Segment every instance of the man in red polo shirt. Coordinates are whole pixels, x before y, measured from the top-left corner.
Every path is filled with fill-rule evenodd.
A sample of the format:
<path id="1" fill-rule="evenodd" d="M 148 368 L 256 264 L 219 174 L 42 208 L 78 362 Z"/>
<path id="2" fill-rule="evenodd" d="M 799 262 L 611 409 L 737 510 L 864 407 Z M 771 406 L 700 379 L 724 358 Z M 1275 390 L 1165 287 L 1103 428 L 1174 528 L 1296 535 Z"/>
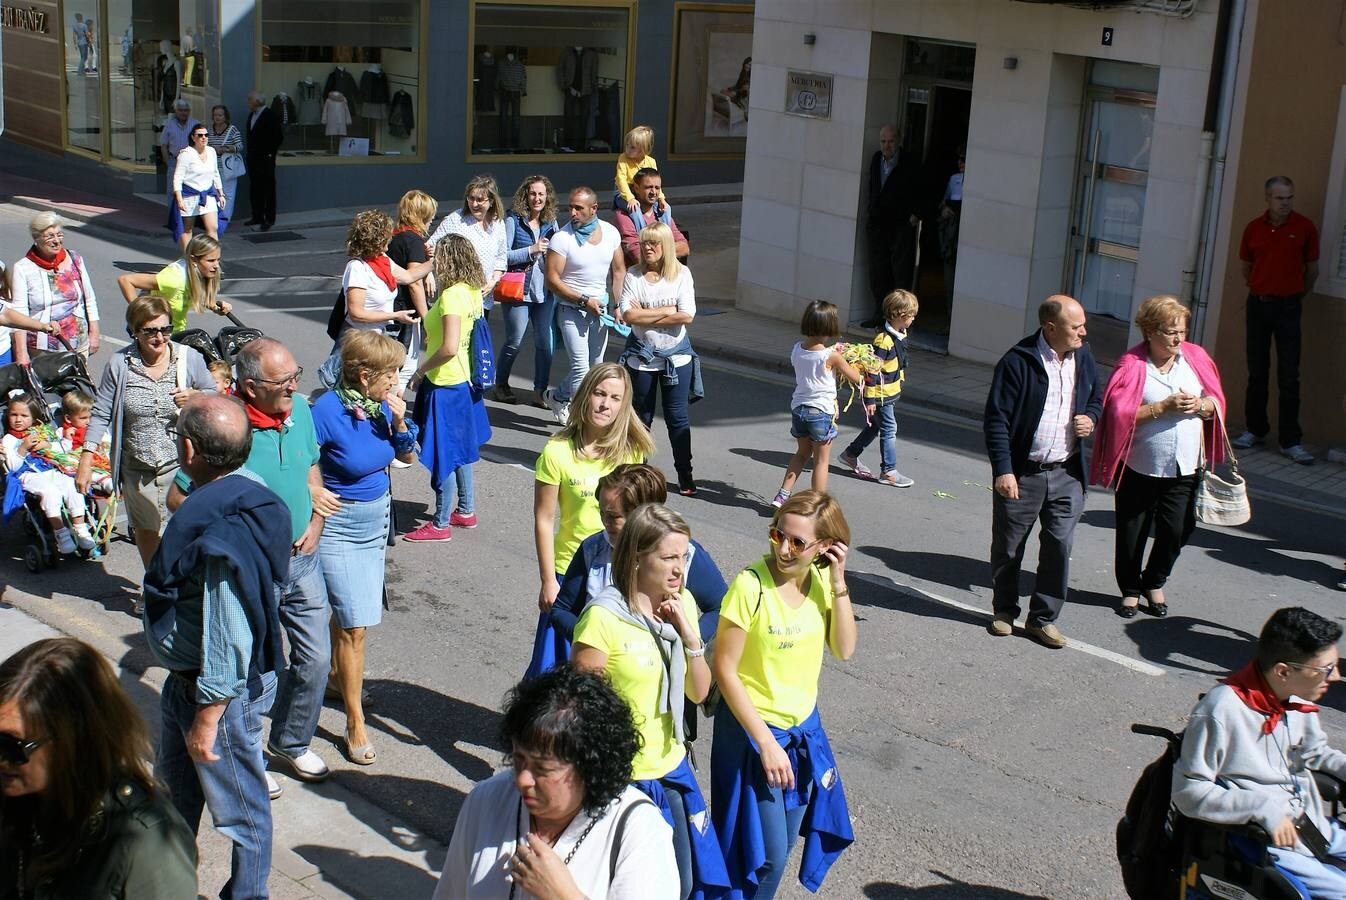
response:
<path id="1" fill-rule="evenodd" d="M 1275 176 L 1265 182 L 1267 212 L 1250 222 L 1244 230 L 1239 251 L 1243 274 L 1249 289 L 1246 314 L 1246 343 L 1248 378 L 1245 407 L 1247 429 L 1232 441 L 1235 448 L 1246 449 L 1261 443 L 1271 430 L 1267 412 L 1272 338 L 1276 343 L 1279 408 L 1279 440 L 1282 455 L 1299 464 L 1310 465 L 1315 459 L 1302 447 L 1302 433 L 1299 423 L 1299 366 L 1301 346 L 1301 308 L 1303 296 L 1312 289 L 1318 275 L 1319 243 L 1317 229 L 1309 219 L 1293 211 L 1294 184 L 1287 176 Z"/>

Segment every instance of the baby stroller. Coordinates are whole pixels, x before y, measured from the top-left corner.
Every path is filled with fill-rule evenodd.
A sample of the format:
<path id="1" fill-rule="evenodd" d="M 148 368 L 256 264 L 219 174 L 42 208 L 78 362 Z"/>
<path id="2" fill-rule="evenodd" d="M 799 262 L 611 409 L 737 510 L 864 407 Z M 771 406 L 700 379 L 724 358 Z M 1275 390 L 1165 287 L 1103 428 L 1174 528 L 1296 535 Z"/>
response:
<path id="1" fill-rule="evenodd" d="M 57 335 L 65 350 L 45 353 L 33 358 L 30 366 L 12 364 L 0 367 L 0 397 L 8 398 L 13 391 L 21 391 L 39 399 L 46 413 L 45 422 L 51 424 L 66 392 L 79 390 L 92 396 L 95 390 L 84 359 L 64 338 Z M 34 573 L 56 565 L 61 558 L 52 528 L 36 497 L 24 493 L 16 481 L 5 486 L 4 521 L 21 508 L 27 541 L 23 556 L 25 566 Z M 87 517 L 97 523 L 94 549 L 77 551 L 82 558 L 96 558 L 106 553 L 115 507 L 107 495 L 91 493 L 86 495 Z"/>
<path id="2" fill-rule="evenodd" d="M 226 315 L 233 324 L 224 327 L 212 338 L 205 329 L 191 328 L 175 333 L 170 337 L 173 341 L 196 350 L 209 362 L 216 360 L 223 360 L 232 366 L 239 351 L 246 344 L 263 336 L 260 330 L 246 326 L 231 312 Z"/>

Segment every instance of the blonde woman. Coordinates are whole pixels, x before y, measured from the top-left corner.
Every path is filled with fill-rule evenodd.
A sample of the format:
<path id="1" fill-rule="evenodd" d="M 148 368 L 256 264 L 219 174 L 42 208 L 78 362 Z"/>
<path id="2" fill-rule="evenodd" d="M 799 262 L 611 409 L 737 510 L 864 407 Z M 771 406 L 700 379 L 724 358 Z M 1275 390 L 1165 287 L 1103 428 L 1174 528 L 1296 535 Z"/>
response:
<path id="1" fill-rule="evenodd" d="M 631 781 L 657 805 L 672 828 L 674 853 L 678 866 L 681 898 L 722 896 L 730 887 L 715 829 L 692 825 L 706 819 L 706 803 L 689 762 L 683 718 L 685 702 L 701 703 L 710 691 L 711 675 L 698 625 L 698 606 L 684 584 L 691 541 L 686 521 L 660 503 L 641 504 L 627 518 L 613 550 L 610 586 L 602 589 L 582 613 L 575 631 L 573 659 L 576 668 L 604 672 L 613 688 L 629 705 L 642 739 L 632 765 Z"/>
<path id="2" fill-rule="evenodd" d="M 420 460 L 430 472 L 436 503 L 433 519 L 407 534 L 404 539 L 411 542 L 446 542 L 452 539 L 452 527 L 476 528 L 477 522 L 472 464 L 480 459 L 480 446 L 490 440 L 491 431 L 482 395 L 472 390 L 470 383 L 471 337 L 475 322 L 482 317 L 481 274 L 474 250 L 465 237 L 452 233 L 438 243 L 435 255 L 435 282 L 444 287 L 425 320 L 427 357 L 415 371 L 410 385 L 418 390 L 414 418 L 422 434 Z M 450 484 L 456 485 L 456 505 L 450 507 Z"/>
<path id="3" fill-rule="evenodd" d="M 431 236 L 429 242 L 432 247 L 449 234 L 460 234 L 468 239 L 476 252 L 482 272 L 484 309 L 488 311 L 493 305 L 491 293 L 507 266 L 507 249 L 503 202 L 496 181 L 489 174 L 472 177 L 465 187 L 462 207 L 448 214 Z"/>
<path id="4" fill-rule="evenodd" d="M 611 361 L 592 366 L 581 382 L 564 427 L 547 442 L 536 463 L 534 500 L 535 546 L 540 585 L 538 604 L 541 614 L 529 673 L 544 671 L 568 656 L 567 641 L 551 628 L 548 614 L 559 592 L 560 581 L 583 539 L 603 528 L 596 492 L 598 480 L 621 464 L 644 462 L 653 452 L 655 444 L 631 407 L 630 379 L 624 367 Z"/>
<path id="5" fill-rule="evenodd" d="M 76 253 L 66 247 L 62 221 L 54 212 L 41 212 L 28 222 L 32 244 L 24 257 L 16 261 L 10 274 L 11 303 L 15 312 L 31 317 L 41 323 L 54 323 L 60 330 L 50 330 L 52 334 L 60 333 L 78 351 L 86 356 L 97 352 L 100 342 L 99 311 L 93 285 L 83 259 Z M 61 349 L 60 343 L 47 337 L 45 326 L 13 345 L 13 360 L 22 363 L 30 362 L 30 353 Z"/>
<path id="6" fill-rule="evenodd" d="M 179 332 L 187 328 L 187 312 L 201 313 L 207 309 L 225 317 L 231 310 L 231 305 L 217 296 L 222 275 L 220 243 L 208 234 L 195 234 L 186 245 L 184 258 L 168 265 L 157 273 L 127 274 L 117 277 L 118 286 L 127 303 L 146 293 L 164 299 L 169 307 L 173 333 Z"/>
<path id="7" fill-rule="evenodd" d="M 666 224 L 656 222 L 640 230 L 640 263 L 637 270 L 626 272 L 619 309 L 620 318 L 633 327 L 620 360 L 627 368 L 633 387 L 633 406 L 647 428 L 652 425 L 656 394 L 662 394 L 662 406 L 680 491 L 686 497 L 697 493 L 692 473 L 691 439 L 688 406 L 703 395 L 700 385 L 699 361 L 688 338 L 686 326 L 694 320 L 696 312 L 694 284 L 690 270 L 676 259 L 673 232 Z"/>
<path id="8" fill-rule="evenodd" d="M 386 253 L 394 264 L 406 269 L 415 263 L 423 263 L 429 260 L 426 242 L 431 223 L 436 214 L 438 204 L 428 193 L 414 189 L 405 193 L 398 202 L 396 223 Z M 427 281 L 423 279 L 409 284 L 399 284 L 394 310 L 412 310 L 422 321 L 428 313 Z M 392 336 L 398 339 L 407 350 L 407 364 L 413 368 L 418 362 L 424 343 L 424 335 L 420 322 L 403 323 Z"/>

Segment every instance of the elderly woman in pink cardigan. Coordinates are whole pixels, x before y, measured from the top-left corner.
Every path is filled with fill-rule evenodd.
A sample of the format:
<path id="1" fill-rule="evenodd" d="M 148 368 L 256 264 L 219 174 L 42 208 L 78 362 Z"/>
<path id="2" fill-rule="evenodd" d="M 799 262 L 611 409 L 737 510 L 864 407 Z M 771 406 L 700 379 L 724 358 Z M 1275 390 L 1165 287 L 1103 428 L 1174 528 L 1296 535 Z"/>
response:
<path id="1" fill-rule="evenodd" d="M 1123 598 L 1116 614 L 1129 619 L 1136 615 L 1143 595 L 1147 612 L 1159 618 L 1168 614 L 1163 588 L 1181 551 L 1195 527 L 1194 500 L 1200 469 L 1220 462 L 1224 455 L 1223 420 L 1225 399 L 1217 366 L 1200 346 L 1185 341 L 1190 311 L 1171 295 L 1160 295 L 1144 300 L 1134 320 L 1145 339 L 1121 356 L 1104 392 L 1103 413 L 1094 435 L 1094 451 L 1090 471 L 1090 483 L 1115 488 L 1115 576 Z M 1147 561 L 1144 550 L 1151 531 L 1154 536 Z"/>

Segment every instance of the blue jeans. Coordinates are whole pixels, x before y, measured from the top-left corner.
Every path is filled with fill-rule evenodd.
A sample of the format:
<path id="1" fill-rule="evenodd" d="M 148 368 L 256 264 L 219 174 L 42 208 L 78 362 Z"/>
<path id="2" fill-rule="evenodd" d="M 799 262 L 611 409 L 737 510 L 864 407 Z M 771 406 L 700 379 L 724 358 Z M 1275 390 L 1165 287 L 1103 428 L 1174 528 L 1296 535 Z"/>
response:
<path id="1" fill-rule="evenodd" d="M 681 793 L 674 789 L 667 789 L 665 795 L 674 825 L 672 831 L 674 853 L 679 875 L 680 889 L 679 897 L 686 898 L 690 896 L 693 886 L 692 854 L 688 820 L 685 803 Z"/>
<path id="2" fill-rule="evenodd" d="M 782 788 L 768 788 L 763 792 L 764 781 L 758 788 L 758 811 L 762 826 L 762 838 L 766 861 L 758 871 L 758 886 L 754 897 L 763 900 L 770 900 L 779 888 L 792 849 L 799 836 L 800 829 L 808 804 L 802 804 L 789 812 L 785 812 Z M 712 753 L 728 753 L 735 759 L 743 752 L 742 748 L 748 745 L 748 735 L 725 702 L 721 702 L 716 711 Z M 760 762 L 755 763 L 760 775 Z"/>
<path id="3" fill-rule="evenodd" d="M 557 326 L 569 364 L 566 380 L 555 391 L 555 399 L 560 402 L 568 402 L 572 400 L 589 368 L 602 360 L 606 349 L 608 331 L 602 325 L 597 316 L 568 304 L 558 303 L 556 313 Z"/>
<path id="4" fill-rule="evenodd" d="M 473 514 L 475 497 L 472 463 L 456 468 L 440 485 L 436 492 L 436 507 L 434 517 L 434 526 L 442 528 L 449 524 L 451 508 L 449 498 L 452 485 L 456 483 L 457 489 L 457 502 L 455 511 L 461 515 L 467 516 Z"/>
<path id="5" fill-rule="evenodd" d="M 797 439 L 806 438 L 815 444 L 829 444 L 837 435 L 834 417 L 832 413 L 807 405 L 800 405 L 791 410 L 791 436 Z"/>
<path id="6" fill-rule="evenodd" d="M 1315 900 L 1346 900 L 1346 872 L 1326 864 L 1311 856 L 1270 846 L 1268 850 L 1277 868 L 1292 875 L 1303 883 Z M 1329 821 L 1329 831 L 1325 836 L 1328 840 L 1328 854 L 1339 859 L 1346 859 L 1346 830 L 1334 821 Z"/>
<path id="7" fill-rule="evenodd" d="M 870 421 L 845 449 L 845 454 L 856 459 L 872 442 L 877 434 L 880 438 L 881 473 L 886 474 L 896 470 L 896 417 L 895 413 L 896 399 L 879 404 L 877 409 Z"/>
<path id="8" fill-rule="evenodd" d="M 218 725 L 213 751 L 220 759 L 210 763 L 195 763 L 187 753 L 186 738 L 198 709 L 193 684 L 174 673 L 166 680 L 161 697 L 162 734 L 156 773 L 168 788 L 172 802 L 194 833 L 198 830 L 203 807 L 209 808 L 215 827 L 232 840 L 231 876 L 220 892 L 225 900 L 249 900 L 268 897 L 267 882 L 272 856 L 272 818 L 262 750 L 263 715 L 270 707 L 275 696 L 276 676 L 270 673 L 262 676 L 262 691 L 256 699 L 236 698 L 228 703 Z"/>
<path id="9" fill-rule="evenodd" d="M 280 619 L 290 645 L 289 666 L 272 711 L 273 722 L 269 742 L 272 749 L 296 758 L 308 749 L 316 730 L 331 662 L 329 621 L 331 613 L 319 557 L 316 551 L 309 554 L 291 556 L 287 581 L 282 588 L 279 606 Z"/>
<path id="10" fill-rule="evenodd" d="M 515 360 L 521 347 L 528 325 L 532 325 L 535 354 L 533 380 L 534 390 L 540 393 L 548 386 L 555 345 L 554 323 L 556 302 L 553 295 L 547 292 L 545 301 L 534 303 L 516 303 L 504 305 L 505 326 L 505 339 L 497 363 L 497 384 L 507 384 Z"/>
<path id="11" fill-rule="evenodd" d="M 662 393 L 663 413 L 674 461 L 675 470 L 680 477 L 691 478 L 692 474 L 690 425 L 688 414 L 688 396 L 692 373 L 692 362 L 677 368 L 677 384 L 670 385 L 663 382 L 663 372 L 640 371 L 627 366 L 633 385 L 632 405 L 647 429 L 653 423 L 656 393 Z"/>

